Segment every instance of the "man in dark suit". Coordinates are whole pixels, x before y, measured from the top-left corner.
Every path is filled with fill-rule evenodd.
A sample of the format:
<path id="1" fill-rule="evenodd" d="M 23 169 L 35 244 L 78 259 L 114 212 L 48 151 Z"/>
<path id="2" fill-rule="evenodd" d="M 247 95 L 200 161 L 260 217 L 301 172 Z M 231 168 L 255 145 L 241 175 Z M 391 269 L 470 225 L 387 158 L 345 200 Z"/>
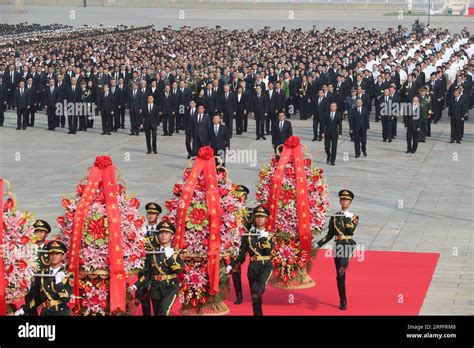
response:
<path id="1" fill-rule="evenodd" d="M 44 103 L 46 110 L 48 125 L 48 130 L 55 130 L 58 123 L 58 116 L 56 112 L 56 105 L 59 101 L 59 89 L 55 85 L 55 81 L 52 77 L 49 81 L 49 86 L 45 90 L 45 99 Z"/>
<path id="2" fill-rule="evenodd" d="M 130 122 L 131 131 L 130 136 L 139 136 L 139 129 L 140 121 L 142 117 L 142 109 L 138 87 L 137 83 L 133 82 L 132 85 L 132 89 L 128 91 L 128 95 L 127 104 L 129 110 Z"/>
<path id="3" fill-rule="evenodd" d="M 391 123 L 392 127 L 392 136 L 394 139 L 397 135 L 397 133 L 398 117 L 400 113 L 400 110 L 401 96 L 399 91 L 397 91 L 395 84 L 392 84 L 389 89 L 390 93 L 391 100 L 392 106 L 391 104 L 393 115 Z"/>
<path id="4" fill-rule="evenodd" d="M 102 131 L 101 135 L 110 135 L 113 127 L 113 118 L 115 113 L 116 107 L 116 102 L 115 98 L 109 90 L 109 86 L 104 84 L 103 91 L 99 97 L 99 109 L 101 114 L 102 126 Z"/>
<path id="5" fill-rule="evenodd" d="M 120 127 L 121 129 L 125 129 L 125 115 L 126 105 L 128 97 L 128 92 L 129 90 L 125 83 L 124 85 L 124 79 L 119 77 L 117 89 L 118 87 L 118 111 L 120 119 Z"/>
<path id="6" fill-rule="evenodd" d="M 382 122 L 382 132 L 383 142 L 392 142 L 393 137 L 392 133 L 393 129 L 392 124 L 393 119 L 392 110 L 393 105 L 392 104 L 392 99 L 390 95 L 390 91 L 387 89 L 385 89 L 383 94 L 380 98 L 379 102 L 380 108 L 380 114 Z"/>
<path id="7" fill-rule="evenodd" d="M 154 97 L 150 94 L 147 99 L 147 105 L 143 111 L 142 115 L 143 115 L 141 126 L 144 130 L 146 138 L 147 150 L 147 154 L 151 154 L 152 150 L 155 155 L 157 152 L 157 128 L 159 124 L 158 107 L 154 103 Z"/>
<path id="8" fill-rule="evenodd" d="M 229 138 L 232 138 L 233 128 L 233 122 L 237 107 L 236 103 L 236 99 L 234 93 L 230 92 L 230 85 L 224 85 L 224 89 L 223 93 L 219 94 L 217 98 L 218 98 L 218 108 L 223 116 L 224 121 Z"/>
<path id="9" fill-rule="evenodd" d="M 78 117 L 85 117 L 85 115 L 78 115 L 79 106 L 82 102 L 82 92 L 80 87 L 77 83 L 77 79 L 73 76 L 71 79 L 71 85 L 66 87 L 67 101 L 68 105 L 67 109 L 68 119 L 68 124 L 69 130 L 68 134 L 76 134 L 78 126 Z"/>
<path id="10" fill-rule="evenodd" d="M 225 158 L 226 148 L 230 146 L 230 137 L 226 125 L 221 124 L 221 114 L 215 114 L 212 119 L 213 123 L 210 132 L 210 144 L 214 151 L 215 155 L 220 157 L 222 160 L 224 166 L 225 164 Z"/>
<path id="11" fill-rule="evenodd" d="M 179 88 L 177 92 L 177 99 L 178 111 L 177 115 L 179 119 L 179 123 L 177 122 L 176 126 L 176 130 L 184 130 L 186 129 L 184 125 L 184 119 L 186 112 L 189 107 L 189 101 L 191 100 L 192 94 L 191 89 L 187 87 L 185 82 L 180 80 L 179 84 Z"/>
<path id="12" fill-rule="evenodd" d="M 289 137 L 293 135 L 291 121 L 286 120 L 285 111 L 280 111 L 278 114 L 278 122 L 275 123 L 272 130 L 272 147 L 276 153 L 278 146 L 284 143 Z"/>
<path id="13" fill-rule="evenodd" d="M 419 98 L 414 96 L 412 103 L 410 111 L 404 118 L 405 127 L 406 131 L 407 145 L 407 149 L 406 153 L 414 154 L 416 152 L 418 144 L 421 127 L 421 121 L 423 113 L 422 107 L 419 102 Z"/>
<path id="14" fill-rule="evenodd" d="M 249 111 L 250 107 L 250 93 L 243 93 L 243 87 L 238 87 L 236 94 L 236 134 L 241 135 L 244 130 L 244 118 Z"/>
<path id="15" fill-rule="evenodd" d="M 186 109 L 184 116 L 185 137 L 185 141 L 186 149 L 188 154 L 187 157 L 188 159 L 192 157 L 193 156 L 193 152 L 191 144 L 192 140 L 192 136 L 193 132 L 192 127 L 193 124 L 192 121 L 196 116 L 198 112 L 197 106 L 196 105 L 196 101 L 192 98 L 189 103 L 189 107 L 187 108 Z"/>
<path id="16" fill-rule="evenodd" d="M 279 102 L 277 93 L 276 93 L 274 88 L 273 83 L 269 83 L 268 86 L 268 90 L 266 91 L 266 95 L 267 101 L 266 101 L 268 113 L 265 119 L 265 123 L 266 135 L 270 135 L 273 126 L 277 121 L 278 109 L 277 103 Z"/>
<path id="17" fill-rule="evenodd" d="M 58 97 L 58 101 L 64 105 L 68 102 L 68 92 L 67 90 L 68 84 L 63 81 L 63 76 L 58 74 L 57 79 Z M 56 120 L 58 128 L 59 127 L 64 128 L 66 123 L 66 111 L 64 108 L 62 112 Z"/>
<path id="18" fill-rule="evenodd" d="M 315 100 L 315 110 L 313 118 L 313 137 L 312 141 L 317 141 L 315 140 L 322 141 L 322 135 L 324 126 L 324 122 L 327 114 L 329 110 L 329 103 L 328 98 L 324 96 L 324 92 L 325 91 L 321 90 L 318 92 L 318 96 Z M 318 126 L 319 128 L 319 137 L 318 134 Z"/>
<path id="19" fill-rule="evenodd" d="M 325 149 L 327 156 L 327 163 L 335 166 L 335 162 L 337 150 L 338 135 L 342 135 L 342 112 L 337 111 L 338 107 L 337 103 L 333 102 L 330 106 L 330 109 L 323 124 L 323 133 L 324 137 Z"/>
<path id="20" fill-rule="evenodd" d="M 163 122 L 163 126 L 164 136 L 172 136 L 174 129 L 176 109 L 177 109 L 176 104 L 176 95 L 171 92 L 169 85 L 166 85 L 164 91 L 161 96 L 160 104 L 160 113 L 159 113 L 161 117 Z"/>
<path id="21" fill-rule="evenodd" d="M 462 133 L 462 124 L 464 121 L 465 116 L 468 110 L 464 101 L 461 97 L 462 92 L 460 87 L 453 92 L 453 97 L 450 102 L 448 112 L 448 116 L 450 121 L 451 131 L 451 139 L 450 143 L 461 143 Z"/>
<path id="22" fill-rule="evenodd" d="M 254 115 L 256 123 L 256 141 L 261 139 L 266 140 L 264 126 L 265 117 L 267 116 L 267 112 L 268 108 L 267 109 L 266 99 L 263 93 L 260 85 L 257 85 L 255 94 L 254 94 L 252 102 L 252 111 Z"/>
<path id="23" fill-rule="evenodd" d="M 26 131 L 28 119 L 27 121 L 28 109 L 29 105 L 28 104 L 28 99 L 24 81 L 20 81 L 19 88 L 15 91 L 14 98 L 14 104 L 17 110 L 17 130 L 22 129 Z"/>
<path id="24" fill-rule="evenodd" d="M 210 137 L 211 121 L 209 115 L 204 113 L 205 109 L 204 105 L 199 105 L 197 115 L 189 120 L 192 122 L 190 124 L 192 144 L 193 153 L 196 157 L 198 151 L 201 147 L 209 145 L 210 141 Z"/>
<path id="25" fill-rule="evenodd" d="M 7 102 L 7 89 L 8 91 L 6 84 L 3 83 L 3 76 L 0 76 L 0 127 L 2 127 L 4 123 L 4 113 L 6 108 Z"/>
<path id="26" fill-rule="evenodd" d="M 120 127 L 120 114 L 119 110 L 120 100 L 120 92 L 117 86 L 117 80 L 113 78 L 113 79 L 110 80 L 110 89 L 109 91 L 114 101 L 114 109 L 112 127 L 111 127 L 114 132 L 117 132 Z M 118 76 L 118 71 L 117 74 Z"/>
<path id="27" fill-rule="evenodd" d="M 442 108 L 440 104 L 443 96 L 442 90 L 443 88 L 443 84 L 441 80 L 438 80 L 436 72 L 433 72 L 430 77 L 430 80 L 428 84 L 430 101 L 431 101 L 431 106 L 434 120 L 438 121 L 441 117 Z"/>
<path id="28" fill-rule="evenodd" d="M 28 102 L 28 113 L 27 118 L 28 122 L 28 126 L 34 127 L 35 115 L 36 110 L 38 103 L 38 91 L 36 87 L 35 87 L 33 83 L 33 80 L 30 76 L 27 80 L 27 84 L 25 86 L 27 94 Z"/>
<path id="29" fill-rule="evenodd" d="M 21 78 L 20 74 L 16 71 L 14 66 L 15 65 L 11 64 L 7 73 L 3 74 L 6 76 L 6 80 L 4 82 L 7 86 L 7 107 L 9 110 L 15 108 L 15 100 L 16 90 Z"/>
<path id="30" fill-rule="evenodd" d="M 217 112 L 217 97 L 218 93 L 217 92 L 213 90 L 212 85 L 213 84 L 209 83 L 205 92 L 205 108 L 209 115 L 210 116 Z"/>
<path id="31" fill-rule="evenodd" d="M 350 131 L 353 135 L 355 148 L 355 157 L 358 158 L 360 157 L 361 149 L 364 156 L 367 156 L 366 148 L 367 138 L 367 130 L 370 129 L 369 118 L 369 112 L 368 108 L 363 107 L 363 102 L 360 98 L 356 102 L 356 107 L 352 111 L 352 122 L 351 126 Z"/>

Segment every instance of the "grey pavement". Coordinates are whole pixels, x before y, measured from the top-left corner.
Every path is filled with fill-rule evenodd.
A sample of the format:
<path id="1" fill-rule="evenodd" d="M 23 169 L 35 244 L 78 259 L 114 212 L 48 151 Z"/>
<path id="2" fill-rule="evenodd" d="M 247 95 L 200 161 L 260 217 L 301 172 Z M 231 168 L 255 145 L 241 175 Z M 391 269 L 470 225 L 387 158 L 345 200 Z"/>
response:
<path id="1" fill-rule="evenodd" d="M 24 6 L 26 13 L 15 13 L 12 5 L 0 5 L 0 23 L 13 23 L 26 22 L 44 24 L 58 23 L 75 26 L 90 25 L 115 25 L 119 24 L 131 26 L 148 25 L 155 25 L 158 29 L 169 25 L 176 29 L 185 25 L 194 26 L 219 26 L 229 29 L 246 29 L 251 28 L 260 29 L 267 25 L 273 28 L 294 28 L 311 29 L 315 24 L 318 29 L 323 29 L 329 26 L 339 29 L 350 29 L 354 26 L 384 30 L 388 27 L 395 28 L 399 25 L 410 27 L 417 17 L 405 15 L 400 19 L 396 16 L 384 16 L 394 10 L 333 10 L 323 9 L 287 10 L 267 9 L 263 10 L 253 9 L 214 9 L 192 8 L 140 8 L 106 7 L 53 6 Z M 431 26 L 449 29 L 452 32 L 459 32 L 465 26 L 473 26 L 474 19 L 461 16 L 431 16 Z M 426 23 L 426 16 L 420 16 L 420 21 Z"/>

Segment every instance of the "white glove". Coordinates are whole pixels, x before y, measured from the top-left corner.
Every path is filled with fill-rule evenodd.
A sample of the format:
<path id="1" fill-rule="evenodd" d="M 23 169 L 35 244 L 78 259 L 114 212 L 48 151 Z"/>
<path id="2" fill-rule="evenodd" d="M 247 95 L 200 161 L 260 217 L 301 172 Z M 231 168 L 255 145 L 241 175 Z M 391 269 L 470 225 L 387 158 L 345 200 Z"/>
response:
<path id="1" fill-rule="evenodd" d="M 171 257 L 174 253 L 174 249 L 171 247 L 166 247 L 164 251 L 165 251 L 165 257 L 167 258 Z"/>
<path id="2" fill-rule="evenodd" d="M 351 212 L 347 211 L 345 213 L 344 211 L 344 216 L 350 218 L 351 218 L 355 215 Z"/>
<path id="3" fill-rule="evenodd" d="M 20 316 L 25 314 L 23 309 L 21 308 L 15 312 L 14 315 L 16 316 Z"/>
<path id="4" fill-rule="evenodd" d="M 65 274 L 63 271 L 59 271 L 61 272 L 56 273 L 55 278 L 55 283 L 58 284 L 62 282 L 66 275 Z"/>
<path id="5" fill-rule="evenodd" d="M 260 233 L 260 237 L 259 235 L 258 239 L 263 238 L 267 238 L 269 236 L 269 232 L 267 231 L 261 231 Z"/>
<path id="6" fill-rule="evenodd" d="M 131 285 L 131 286 L 127 288 L 127 292 L 132 293 L 133 293 L 133 291 L 137 290 L 137 287 L 135 285 Z"/>
<path id="7" fill-rule="evenodd" d="M 226 268 L 226 272 L 227 274 L 230 273 L 231 269 L 232 271 L 232 266 L 228 265 Z"/>

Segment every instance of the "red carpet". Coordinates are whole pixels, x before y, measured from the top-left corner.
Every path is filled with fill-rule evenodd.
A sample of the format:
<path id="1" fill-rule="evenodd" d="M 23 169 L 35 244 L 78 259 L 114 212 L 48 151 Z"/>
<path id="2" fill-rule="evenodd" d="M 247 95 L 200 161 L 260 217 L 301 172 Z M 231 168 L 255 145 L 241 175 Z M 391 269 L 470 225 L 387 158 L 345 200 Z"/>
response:
<path id="1" fill-rule="evenodd" d="M 315 287 L 309 289 L 288 291 L 273 288 L 268 284 L 263 299 L 265 315 L 418 315 L 433 275 L 439 257 L 438 253 L 393 252 L 377 251 L 366 251 L 362 254 L 356 251 L 350 263 L 346 277 L 346 283 L 348 302 L 348 308 L 345 312 L 338 309 L 339 301 L 336 284 L 336 273 L 333 259 L 320 250 L 313 263 L 310 275 L 316 283 Z M 233 305 L 235 294 L 231 283 L 231 299 L 225 302 L 230 309 L 230 315 L 252 315 L 249 289 L 246 274 L 247 262 L 243 266 L 242 278 L 244 293 L 244 302 L 240 305 Z M 178 309 L 180 305 L 177 300 L 170 315 L 179 315 Z M 137 307 L 133 314 L 141 316 L 141 308 Z"/>

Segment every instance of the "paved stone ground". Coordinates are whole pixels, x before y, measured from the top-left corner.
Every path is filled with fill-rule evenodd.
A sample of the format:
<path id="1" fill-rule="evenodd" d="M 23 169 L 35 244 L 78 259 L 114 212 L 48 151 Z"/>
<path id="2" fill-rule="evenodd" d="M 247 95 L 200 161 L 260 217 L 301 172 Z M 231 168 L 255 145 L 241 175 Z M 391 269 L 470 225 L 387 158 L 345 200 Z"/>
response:
<path id="1" fill-rule="evenodd" d="M 383 15 L 394 10 L 307 10 L 270 10 L 240 9 L 236 10 L 222 9 L 190 9 L 168 8 L 151 8 L 89 7 L 85 8 L 76 6 L 25 6 L 27 14 L 12 13 L 13 5 L 0 5 L 0 23 L 19 23 L 25 21 L 42 24 L 58 23 L 76 26 L 89 25 L 145 25 L 155 24 L 157 28 L 171 25 L 174 29 L 184 25 L 195 26 L 214 26 L 219 25 L 224 28 L 237 29 L 244 29 L 251 28 L 260 29 L 267 25 L 273 28 L 296 28 L 311 29 L 315 24 L 319 30 L 330 26 L 339 29 L 350 29 L 354 26 L 384 30 L 388 27 L 395 28 L 399 25 L 411 28 L 412 24 L 417 17 L 405 15 L 402 20 L 395 16 L 385 16 Z M 439 27 L 458 32 L 465 26 L 472 25 L 472 18 L 460 16 L 431 16 L 430 22 L 432 27 Z M 427 16 L 421 16 L 419 21 L 427 23 Z"/>
<path id="2" fill-rule="evenodd" d="M 353 143 L 348 138 L 347 123 L 344 124 L 344 134 L 338 145 L 338 158 L 335 167 L 326 165 L 323 143 L 312 141 L 312 121 L 292 120 L 295 134 L 301 137 L 319 166 L 323 167 L 332 195 L 331 201 L 333 210 L 338 208 L 337 191 L 346 186 L 357 194 L 352 209 L 362 216 L 356 239 L 365 249 L 426 252 L 439 252 L 441 256 L 420 314 L 474 314 L 473 233 L 474 229 L 473 208 L 473 137 L 474 125 L 466 122 L 463 144 L 449 144 L 450 128 L 444 115 L 443 122 L 433 126 L 432 137 L 413 155 L 406 155 L 405 133 L 400 123 L 398 138 L 391 144 L 381 142 L 381 123 L 372 123 L 368 136 L 368 158 L 354 159 Z M 111 136 L 100 136 L 100 119 L 92 131 L 69 137 L 63 129 L 47 133 L 45 116 L 38 113 L 36 127 L 23 131 L 16 131 L 16 115 L 8 111 L 5 127 L 0 128 L 0 176 L 9 179 L 21 209 L 34 212 L 36 217 L 52 221 L 61 213 L 60 201 L 63 195 L 74 192 L 75 186 L 98 154 L 110 154 L 128 183 L 128 192 L 136 194 L 142 201 L 156 200 L 161 203 L 170 196 L 172 187 L 187 164 L 183 135 L 158 138 L 159 155 L 146 155 L 144 136 L 130 138 L 125 130 Z M 333 26 L 348 29 L 354 26 L 382 28 L 411 25 L 414 16 L 399 20 L 395 17 L 383 16 L 381 11 L 351 11 L 350 17 L 339 11 L 295 11 L 295 19 L 289 20 L 287 11 L 214 10 L 185 9 L 185 19 L 179 20 L 177 9 L 146 9 L 58 7 L 27 7 L 28 14 L 9 13 L 11 6 L 0 6 L 0 22 L 8 23 L 31 22 L 46 24 L 55 22 L 78 26 L 85 24 L 130 25 L 182 26 L 220 25 L 229 28 L 261 28 L 267 24 L 273 27 L 304 28 Z M 229 163 L 228 167 L 232 181 L 250 186 L 253 198 L 260 168 L 268 162 L 272 154 L 270 140 L 255 142 L 254 122 L 250 121 L 249 133 L 234 137 L 231 144 L 233 149 L 254 150 L 257 154 L 257 166 Z M 459 31 L 469 20 L 461 17 L 432 17 L 432 25 Z M 75 10 L 75 20 L 69 19 L 70 10 Z"/>
<path id="3" fill-rule="evenodd" d="M 399 136 L 391 143 L 382 143 L 381 138 L 381 124 L 372 122 L 368 137 L 368 158 L 354 158 L 353 144 L 348 138 L 348 126 L 345 121 L 343 135 L 338 144 L 338 155 L 335 168 L 325 164 L 325 155 L 322 142 L 312 142 L 312 121 L 292 120 L 295 134 L 301 137 L 319 167 L 324 168 L 331 195 L 331 208 L 338 209 L 337 191 L 345 186 L 355 191 L 353 210 L 362 217 L 357 233 L 357 242 L 367 250 L 379 250 L 437 252 L 441 254 L 437 268 L 422 309 L 421 314 L 474 314 L 473 290 L 474 284 L 472 259 L 473 255 L 473 149 L 473 122 L 466 124 L 464 141 L 460 144 L 449 144 L 450 130 L 445 114 L 442 122 L 433 126 L 432 136 L 425 144 L 421 143 L 416 155 L 406 154 L 405 132 L 399 123 Z M 72 136 L 62 129 L 47 133 L 44 114 L 38 114 L 35 128 L 16 131 L 16 115 L 8 111 L 5 127 L 0 128 L 0 175 L 10 181 L 21 209 L 34 212 L 36 217 L 53 222 L 61 212 L 60 202 L 63 195 L 74 192 L 75 186 L 98 154 L 110 154 L 127 182 L 128 192 L 135 194 L 144 202 L 155 200 L 161 204 L 169 197 L 173 186 L 188 163 L 185 156 L 184 134 L 158 138 L 158 155 L 146 155 L 144 136 L 130 138 L 126 129 L 108 136 L 101 136 L 97 121 L 93 130 Z M 270 139 L 255 142 L 255 121 L 251 120 L 248 134 L 233 137 L 231 143 L 232 149 L 253 150 L 257 155 L 257 165 L 253 167 L 248 163 L 229 163 L 227 167 L 234 182 L 245 184 L 251 189 L 250 197 L 254 197 L 259 168 L 269 162 L 272 152 Z"/>

